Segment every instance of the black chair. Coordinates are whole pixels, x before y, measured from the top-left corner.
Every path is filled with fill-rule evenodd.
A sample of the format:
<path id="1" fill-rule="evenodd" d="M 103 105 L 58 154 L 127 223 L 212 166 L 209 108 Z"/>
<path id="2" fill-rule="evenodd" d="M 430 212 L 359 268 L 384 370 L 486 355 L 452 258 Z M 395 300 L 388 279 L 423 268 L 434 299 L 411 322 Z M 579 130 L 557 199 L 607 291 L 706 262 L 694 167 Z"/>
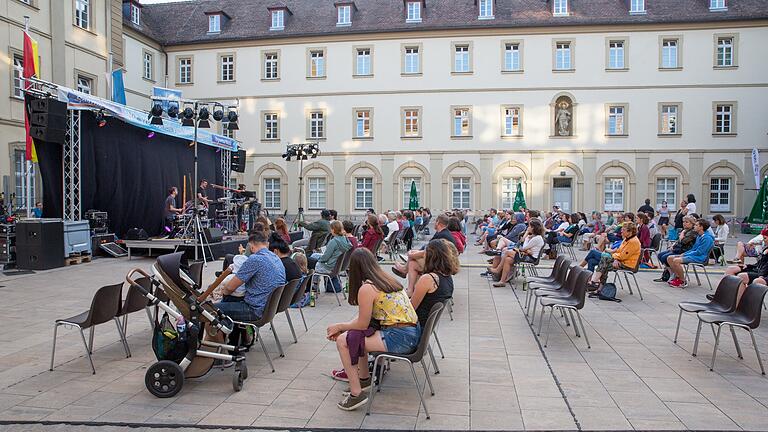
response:
<path id="1" fill-rule="evenodd" d="M 680 302 L 678 305 L 679 309 L 679 313 L 675 335 L 673 342 L 677 344 L 681 320 L 683 312 L 692 313 L 707 312 L 724 313 L 728 313 L 732 312 L 736 309 L 738 290 L 742 280 L 736 276 L 726 275 L 720 282 L 715 292 L 711 302 Z"/>
<path id="2" fill-rule="evenodd" d="M 718 348 L 721 331 L 723 326 L 729 326 L 737 351 L 738 357 L 743 360 L 743 356 L 737 338 L 735 334 L 734 327 L 742 328 L 748 331 L 751 337 L 752 341 L 761 370 L 761 374 L 765 375 L 765 370 L 754 335 L 753 330 L 760 326 L 762 307 L 766 293 L 768 293 L 768 286 L 755 283 L 753 283 L 748 286 L 737 307 L 733 312 L 728 313 L 706 312 L 701 312 L 697 314 L 699 319 L 696 338 L 694 345 L 694 355 L 696 354 L 702 323 L 707 323 L 713 326 L 717 324 L 718 328 L 715 337 L 715 341 L 712 358 L 712 363 L 710 367 L 710 371 L 714 370 L 715 361 Z"/>
<path id="3" fill-rule="evenodd" d="M 542 297 L 540 301 L 542 305 L 542 318 L 543 320 L 544 308 L 550 307 L 550 312 L 547 327 L 547 334 L 545 339 L 544 348 L 548 345 L 549 330 L 552 317 L 555 308 L 561 309 L 567 321 L 566 311 L 571 315 L 571 319 L 577 337 L 579 337 L 578 327 L 572 313 L 575 312 L 582 330 L 588 349 L 591 348 L 588 338 L 586 329 L 583 323 L 580 311 L 585 305 L 587 283 L 592 275 L 591 271 L 577 267 L 571 270 L 571 274 L 578 273 L 571 294 L 565 297 Z"/>
<path id="4" fill-rule="evenodd" d="M 575 256 L 574 246 L 576 242 L 575 235 L 570 242 L 558 242 L 557 247 L 559 254 L 563 254 L 567 251 L 568 255 L 572 260 L 576 260 L 576 254 Z"/>
<path id="5" fill-rule="evenodd" d="M 534 297 L 533 293 L 540 288 L 554 288 L 562 286 L 565 282 L 568 271 L 572 262 L 564 257 L 559 261 L 556 259 L 551 275 L 545 278 L 530 278 L 528 284 L 526 295 L 526 314 L 529 314 L 531 303 L 533 303 L 534 309 L 533 316 L 535 316 L 536 303 L 531 301 Z M 533 324 L 533 319 L 530 323 Z M 562 257 L 559 255 L 558 259 Z"/>
<path id="6" fill-rule="evenodd" d="M 542 297 L 566 298 L 571 296 L 575 290 L 578 277 L 586 269 L 576 266 L 569 270 L 565 281 L 561 285 L 548 287 L 543 287 L 536 290 L 533 294 L 536 298 L 534 301 L 534 309 L 531 323 L 535 323 L 535 316 L 536 300 L 543 305 L 542 301 Z M 540 335 L 545 311 L 546 310 L 542 309 L 540 319 L 538 335 Z"/>
<path id="7" fill-rule="evenodd" d="M 122 283 L 102 287 L 94 295 L 90 308 L 86 311 L 74 316 L 68 318 L 56 320 L 54 328 L 52 353 L 49 371 L 53 371 L 58 327 L 63 325 L 77 327 L 80 333 L 93 374 L 96 373 L 91 355 L 93 351 L 93 338 L 94 334 L 93 330 L 96 325 L 102 324 L 110 321 L 114 321 L 122 342 L 125 338 L 119 321 L 116 316 L 120 308 L 121 299 Z M 90 329 L 90 343 L 87 343 L 83 332 L 84 329 Z M 125 343 L 123 348 L 126 349 L 126 355 L 129 355 Z"/>
<path id="8" fill-rule="evenodd" d="M 271 324 L 277 311 L 281 297 L 285 287 L 285 285 L 276 289 L 269 295 L 263 315 L 260 320 L 253 322 L 236 322 L 234 323 L 242 327 L 251 327 L 254 331 L 254 337 L 259 341 L 263 351 L 273 373 L 275 371 L 274 366 L 259 331 L 261 327 L 270 324 L 271 329 L 279 349 L 281 357 L 283 356 L 280 346 L 279 338 L 274 328 Z"/>
<path id="9" fill-rule="evenodd" d="M 662 240 L 662 236 L 661 233 L 656 233 L 651 240 L 650 246 L 647 248 L 641 248 L 641 257 L 644 257 L 647 252 L 650 264 L 654 265 L 653 258 L 654 254 L 658 257 Z M 659 263 L 660 267 L 662 266 L 662 263 Z"/>
<path id="10" fill-rule="evenodd" d="M 370 411 L 376 391 L 380 391 L 382 383 L 384 365 L 382 360 L 396 360 L 405 362 L 410 366 L 416 388 L 420 398 L 421 404 L 424 409 L 426 418 L 430 418 L 423 396 L 421 387 L 414 367 L 414 363 L 421 363 L 431 394 L 435 394 L 426 364 L 424 362 L 424 354 L 428 352 L 429 348 L 429 340 L 431 335 L 444 307 L 443 303 L 437 303 L 432 308 L 428 318 L 423 328 L 418 346 L 414 352 L 410 354 L 398 354 L 386 352 L 371 353 L 375 356 L 373 371 L 376 371 L 378 365 L 379 376 L 371 388 L 366 413 L 366 415 L 370 415 Z"/>
<path id="11" fill-rule="evenodd" d="M 708 264 L 709 257 L 712 253 L 713 247 L 707 254 L 707 259 L 705 263 L 688 263 L 684 264 L 685 276 L 685 281 L 688 282 L 690 281 L 689 274 L 689 269 L 692 269 L 693 272 L 697 281 L 697 285 L 700 286 L 702 285 L 696 268 L 700 268 L 703 272 L 707 280 L 707 281 L 711 291 L 713 287 L 706 268 Z"/>
<path id="12" fill-rule="evenodd" d="M 308 331 L 308 327 L 303 313 L 303 307 L 301 306 L 301 302 L 306 294 L 306 289 L 312 278 L 310 274 L 303 279 L 301 284 L 295 292 L 290 304 L 292 305 L 297 304 L 297 308 L 299 309 L 302 320 L 306 331 Z M 289 322 L 291 321 L 288 312 L 290 307 L 285 310 L 286 315 L 288 318 Z"/>
<path id="13" fill-rule="evenodd" d="M 131 357 L 130 349 L 127 340 L 127 329 L 128 315 L 137 311 L 145 310 L 148 316 L 151 327 L 154 322 L 152 315 L 149 308 L 150 303 L 147 299 L 138 289 L 133 286 L 129 286 L 126 298 L 122 301 L 122 305 L 119 311 L 116 315 L 117 318 L 122 318 L 122 326 L 123 342 L 127 353 L 127 357 Z M 148 293 L 152 293 L 152 283 L 149 278 L 143 277 L 135 281 Z"/>
<path id="14" fill-rule="evenodd" d="M 530 262 L 522 262 L 518 263 L 519 268 L 525 276 L 525 271 L 527 270 L 529 275 L 534 277 L 538 277 L 537 267 L 540 263 L 541 258 L 545 252 L 543 246 L 539 251 L 539 252 L 534 261 Z M 566 259 L 562 256 L 557 256 L 559 260 Z"/>
<path id="15" fill-rule="evenodd" d="M 288 323 L 295 342 L 296 344 L 298 342 L 294 328 L 290 317 L 287 311 L 291 304 L 299 285 L 302 280 L 299 278 L 290 281 L 286 284 L 278 304 L 276 314 L 285 312 Z M 282 347 L 278 344 L 282 356 L 283 354 Z"/>

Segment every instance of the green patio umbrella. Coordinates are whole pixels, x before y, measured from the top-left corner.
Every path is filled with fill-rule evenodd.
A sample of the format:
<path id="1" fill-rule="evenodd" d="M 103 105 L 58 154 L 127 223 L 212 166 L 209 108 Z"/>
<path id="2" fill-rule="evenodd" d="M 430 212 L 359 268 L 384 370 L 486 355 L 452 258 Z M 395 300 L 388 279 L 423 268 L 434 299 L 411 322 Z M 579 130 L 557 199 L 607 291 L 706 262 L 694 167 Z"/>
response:
<path id="1" fill-rule="evenodd" d="M 760 189 L 755 202 L 747 220 L 749 223 L 758 224 L 768 224 L 768 176 L 763 179 L 762 185 Z"/>
<path id="2" fill-rule="evenodd" d="M 527 207 L 521 185 L 519 182 L 517 185 L 517 189 L 514 202 L 513 205 L 513 209 L 514 211 L 518 211 L 522 208 L 527 208 Z"/>
<path id="3" fill-rule="evenodd" d="M 419 208 L 420 207 L 419 202 L 417 189 L 415 181 L 412 181 L 411 184 L 409 199 L 409 210 L 415 210 Z"/>

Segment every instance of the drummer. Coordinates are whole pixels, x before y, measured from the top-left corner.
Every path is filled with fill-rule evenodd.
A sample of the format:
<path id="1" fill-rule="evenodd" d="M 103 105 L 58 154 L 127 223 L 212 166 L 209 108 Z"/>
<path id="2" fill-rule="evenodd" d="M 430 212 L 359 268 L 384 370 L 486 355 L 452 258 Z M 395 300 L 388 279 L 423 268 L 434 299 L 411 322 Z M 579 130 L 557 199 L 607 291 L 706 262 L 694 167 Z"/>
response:
<path id="1" fill-rule="evenodd" d="M 178 194 L 178 189 L 175 187 L 170 187 L 168 190 L 168 195 L 165 200 L 164 209 L 164 216 L 165 228 L 168 233 L 172 232 L 176 215 L 182 213 L 182 209 L 176 207 L 176 197 Z"/>

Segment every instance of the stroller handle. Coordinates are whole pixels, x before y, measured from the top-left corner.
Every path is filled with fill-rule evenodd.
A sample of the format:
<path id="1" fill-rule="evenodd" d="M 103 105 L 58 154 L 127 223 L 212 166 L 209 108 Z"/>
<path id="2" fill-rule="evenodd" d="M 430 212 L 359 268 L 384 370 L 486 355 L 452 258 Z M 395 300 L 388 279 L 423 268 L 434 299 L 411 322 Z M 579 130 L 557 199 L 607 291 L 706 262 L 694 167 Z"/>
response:
<path id="1" fill-rule="evenodd" d="M 126 276 L 126 282 L 130 284 L 131 285 L 137 285 L 136 281 L 132 278 L 132 277 L 134 273 L 138 273 L 143 276 L 149 278 L 151 278 L 151 276 L 143 270 L 139 268 L 135 268 L 131 270 L 130 270 L 128 274 Z"/>

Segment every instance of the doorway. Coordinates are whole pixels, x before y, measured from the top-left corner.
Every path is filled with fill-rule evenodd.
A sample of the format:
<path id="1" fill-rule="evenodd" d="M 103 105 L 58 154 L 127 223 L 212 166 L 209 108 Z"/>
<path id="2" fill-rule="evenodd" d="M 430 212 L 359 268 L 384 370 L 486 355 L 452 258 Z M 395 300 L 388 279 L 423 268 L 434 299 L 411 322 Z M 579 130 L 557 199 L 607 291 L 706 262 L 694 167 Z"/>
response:
<path id="1" fill-rule="evenodd" d="M 556 205 L 562 209 L 565 213 L 571 213 L 571 209 L 573 196 L 572 187 L 572 178 L 553 178 L 553 187 L 552 191 L 553 201 L 553 205 Z"/>

